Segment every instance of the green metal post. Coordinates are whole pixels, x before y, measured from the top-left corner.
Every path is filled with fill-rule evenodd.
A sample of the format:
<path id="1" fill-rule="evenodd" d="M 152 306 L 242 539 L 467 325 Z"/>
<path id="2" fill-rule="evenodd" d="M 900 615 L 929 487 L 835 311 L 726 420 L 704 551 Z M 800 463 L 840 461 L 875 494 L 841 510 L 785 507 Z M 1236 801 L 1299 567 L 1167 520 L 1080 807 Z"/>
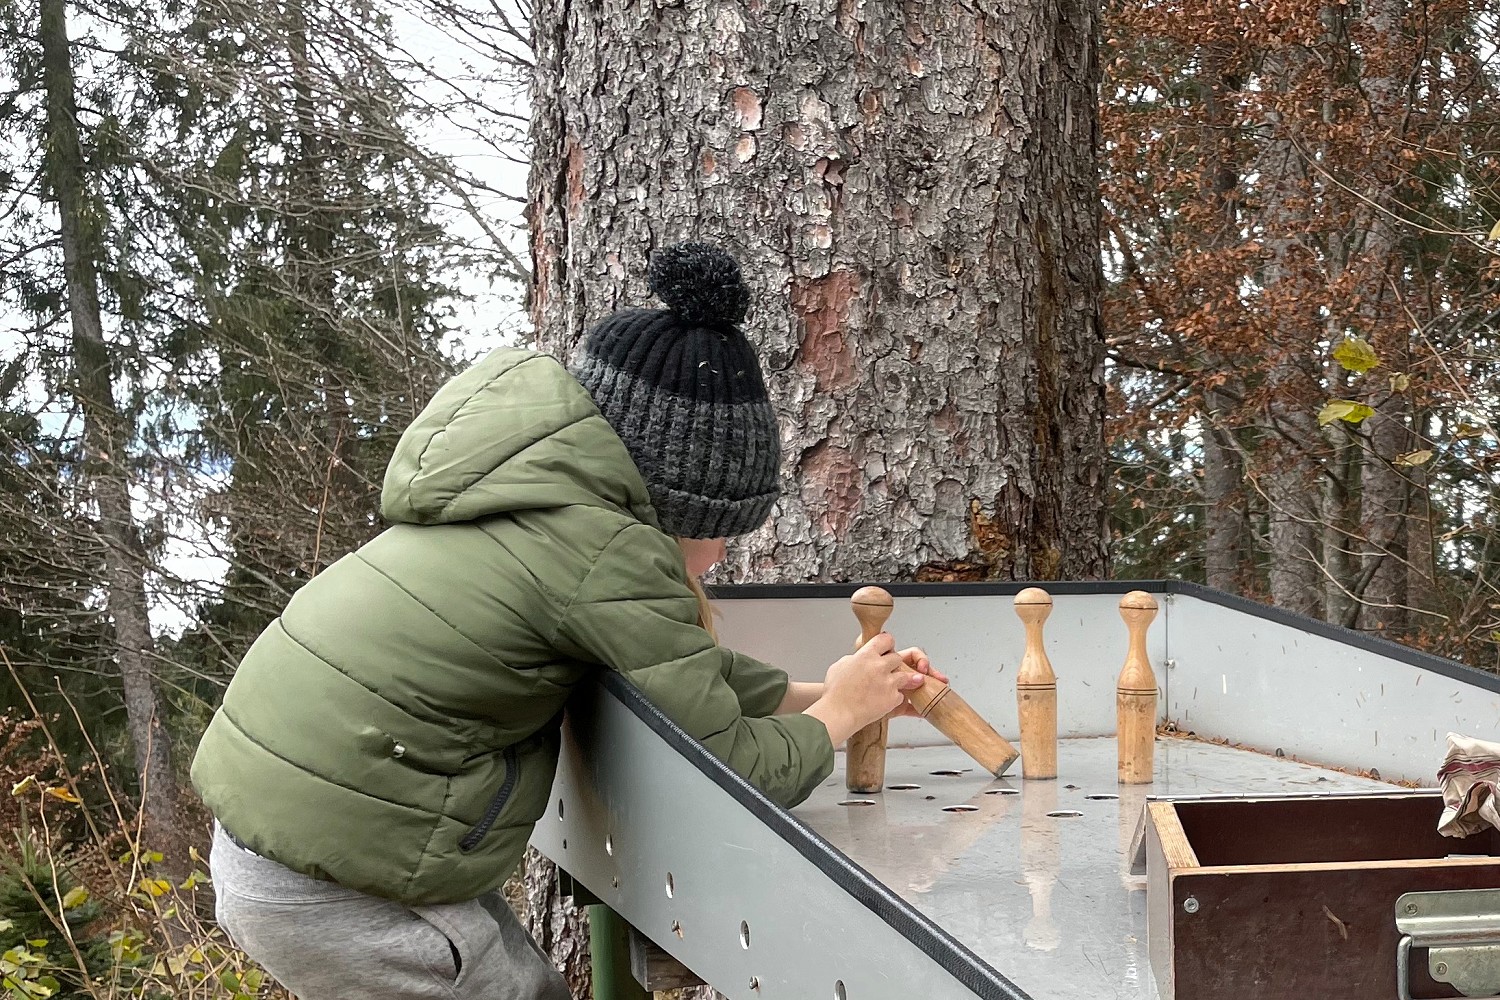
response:
<path id="1" fill-rule="evenodd" d="M 635 979 L 631 969 L 628 924 L 606 905 L 591 905 L 589 911 L 591 966 L 593 983 L 593 1000 L 652 1000 L 653 995 L 644 989 Z"/>

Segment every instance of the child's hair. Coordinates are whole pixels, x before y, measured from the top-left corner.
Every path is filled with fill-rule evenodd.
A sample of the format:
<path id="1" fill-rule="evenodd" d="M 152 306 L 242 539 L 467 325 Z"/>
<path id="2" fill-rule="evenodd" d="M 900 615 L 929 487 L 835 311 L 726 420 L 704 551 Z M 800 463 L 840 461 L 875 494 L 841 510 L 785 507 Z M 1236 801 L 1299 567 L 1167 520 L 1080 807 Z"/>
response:
<path id="1" fill-rule="evenodd" d="M 690 587 L 698 601 L 699 609 L 699 624 L 709 635 L 714 642 L 718 642 L 717 632 L 714 623 L 714 613 L 710 600 L 699 579 L 690 572 L 686 573 Z M 684 549 L 684 567 L 686 571 L 686 553 Z"/>

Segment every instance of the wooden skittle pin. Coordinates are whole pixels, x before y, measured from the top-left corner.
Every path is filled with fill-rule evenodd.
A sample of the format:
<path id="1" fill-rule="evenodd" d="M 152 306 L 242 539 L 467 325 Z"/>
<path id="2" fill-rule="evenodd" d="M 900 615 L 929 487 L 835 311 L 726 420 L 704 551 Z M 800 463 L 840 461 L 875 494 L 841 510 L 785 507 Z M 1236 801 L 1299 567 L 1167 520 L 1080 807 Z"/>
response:
<path id="1" fill-rule="evenodd" d="M 846 788 L 852 793 L 869 794 L 882 792 L 884 783 L 888 720 L 883 718 L 858 731 L 848 739 L 846 755 Z M 856 592 L 851 599 L 852 611 L 861 625 L 861 635 L 855 646 L 856 651 L 882 631 L 893 610 L 893 598 L 882 588 L 866 587 Z"/>
<path id="2" fill-rule="evenodd" d="M 1044 648 L 1043 625 L 1052 611 L 1052 599 L 1046 591 L 1039 588 L 1026 588 L 1014 598 L 1015 612 L 1025 625 L 1026 636 L 1024 653 L 1017 676 L 1017 700 L 1021 739 L 1021 758 L 1023 778 L 1035 780 L 1055 779 L 1057 775 L 1057 698 L 1056 677 Z"/>
<path id="3" fill-rule="evenodd" d="M 907 698 L 918 713 L 996 778 L 1003 775 L 1019 756 L 1015 748 L 1001 736 L 948 685 L 925 675 L 923 686 L 907 693 Z M 868 792 L 878 790 L 884 778 L 886 722 L 882 720 L 865 728 L 849 740 L 846 783 L 850 791 Z M 867 587 L 856 592 L 851 602 L 862 627 L 862 644 L 877 635 L 890 615 L 893 604 L 891 596 L 883 588 Z"/>
<path id="4" fill-rule="evenodd" d="M 1147 632 L 1158 611 L 1157 602 L 1146 592 L 1134 591 L 1125 595 L 1120 602 L 1120 612 L 1129 632 L 1128 650 L 1117 686 L 1118 779 L 1123 784 L 1144 784 L 1152 782 L 1154 774 L 1154 744 L 1157 703 L 1157 685 L 1146 648 Z"/>

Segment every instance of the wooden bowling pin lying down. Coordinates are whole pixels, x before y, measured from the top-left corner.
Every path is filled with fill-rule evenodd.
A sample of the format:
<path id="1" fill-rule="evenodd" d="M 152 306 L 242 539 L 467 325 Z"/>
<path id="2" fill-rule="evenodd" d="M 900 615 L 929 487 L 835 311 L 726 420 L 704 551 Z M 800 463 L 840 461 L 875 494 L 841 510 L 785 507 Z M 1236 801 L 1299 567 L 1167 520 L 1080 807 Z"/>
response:
<path id="1" fill-rule="evenodd" d="M 1002 776 L 1018 756 L 1017 751 L 986 722 L 947 684 L 926 675 L 923 686 L 906 694 L 916 711 L 995 777 Z M 881 791 L 884 781 L 887 722 L 882 719 L 857 732 L 848 742 L 846 768 L 846 785 L 849 791 L 865 794 Z M 862 628 L 861 645 L 880 633 L 893 610 L 893 600 L 887 591 L 876 587 L 866 587 L 856 592 L 850 603 Z"/>
<path id="2" fill-rule="evenodd" d="M 1028 588 L 1015 595 L 1015 612 L 1024 624 L 1026 633 L 1025 649 L 1017 677 L 1017 697 L 1023 778 L 1031 780 L 1055 779 L 1057 775 L 1057 698 L 1056 677 L 1043 645 L 1043 625 L 1052 611 L 1052 600 L 1047 592 L 1039 588 Z"/>
<path id="3" fill-rule="evenodd" d="M 1129 633 L 1128 652 L 1117 684 L 1118 781 L 1125 784 L 1144 784 L 1152 782 L 1154 774 L 1154 745 L 1157 703 L 1157 685 L 1146 647 L 1147 632 L 1158 611 L 1158 604 L 1148 593 L 1133 590 L 1122 598 L 1119 607 Z"/>

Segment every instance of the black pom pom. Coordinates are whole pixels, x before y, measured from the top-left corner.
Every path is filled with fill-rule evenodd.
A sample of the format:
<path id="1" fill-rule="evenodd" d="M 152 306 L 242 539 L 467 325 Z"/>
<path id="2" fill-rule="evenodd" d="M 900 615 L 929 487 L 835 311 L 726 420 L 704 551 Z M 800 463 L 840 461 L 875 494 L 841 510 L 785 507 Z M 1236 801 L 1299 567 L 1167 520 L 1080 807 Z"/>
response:
<path id="1" fill-rule="evenodd" d="M 698 242 L 688 242 L 666 248 L 653 255 L 648 270 L 648 282 L 652 290 L 671 310 L 687 322 L 703 326 L 734 327 L 743 322 L 749 306 L 749 290 L 743 282 L 738 264 L 728 253 L 713 244 Z"/>

